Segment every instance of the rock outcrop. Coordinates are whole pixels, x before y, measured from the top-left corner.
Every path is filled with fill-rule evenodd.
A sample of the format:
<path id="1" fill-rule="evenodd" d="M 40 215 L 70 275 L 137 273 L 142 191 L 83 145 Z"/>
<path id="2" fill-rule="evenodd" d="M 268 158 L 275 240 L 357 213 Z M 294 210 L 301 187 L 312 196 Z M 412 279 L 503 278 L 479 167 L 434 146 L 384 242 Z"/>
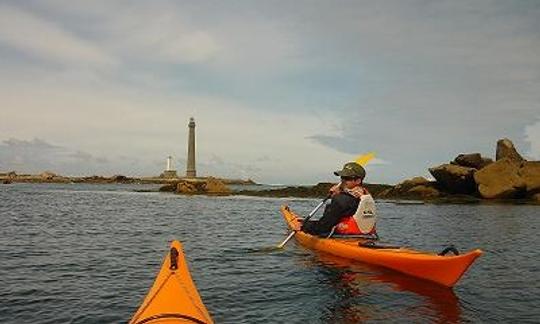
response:
<path id="1" fill-rule="evenodd" d="M 451 163 L 451 164 L 455 164 L 461 166 L 473 168 L 478 169 L 478 170 L 492 163 L 494 161 L 491 159 L 482 157 L 480 153 L 474 153 L 470 154 L 459 154 Z"/>
<path id="2" fill-rule="evenodd" d="M 378 196 L 381 198 L 398 198 L 421 199 L 430 199 L 439 197 L 441 195 L 440 191 L 436 188 L 436 184 L 433 182 L 428 180 L 423 177 L 414 177 L 414 178 L 406 180 L 398 184 L 392 188 L 390 188 L 382 192 Z"/>
<path id="3" fill-rule="evenodd" d="M 115 175 L 110 178 L 111 183 L 112 182 L 129 182 L 131 179 L 123 175 Z"/>
<path id="4" fill-rule="evenodd" d="M 58 176 L 54 173 L 49 171 L 45 171 L 40 174 L 40 178 L 44 180 L 53 180 L 53 179 Z"/>
<path id="5" fill-rule="evenodd" d="M 217 179 L 210 177 L 205 182 L 204 186 L 204 190 L 206 193 L 213 194 L 230 194 L 231 190 L 221 181 Z"/>
<path id="6" fill-rule="evenodd" d="M 160 187 L 159 190 L 161 192 L 175 192 L 177 187 L 177 183 L 174 183 L 170 184 L 166 184 Z"/>
<path id="7" fill-rule="evenodd" d="M 444 164 L 430 169 L 428 170 L 436 180 L 440 187 L 451 193 L 462 194 L 472 194 L 476 192 L 476 184 L 473 177 L 476 169 L 474 168 L 451 164 Z"/>
<path id="8" fill-rule="evenodd" d="M 520 168 L 518 172 L 519 177 L 523 180 L 525 184 L 526 190 L 528 196 L 532 196 L 540 193 L 540 161 L 527 161 L 522 163 Z"/>
<path id="9" fill-rule="evenodd" d="M 492 159 L 484 157 L 479 153 L 461 154 L 448 164 L 444 164 L 428 169 L 436 180 L 432 182 L 420 177 L 407 180 L 381 193 L 381 198 L 409 198 L 452 202 L 457 201 L 467 201 L 474 202 L 483 199 L 523 199 L 521 201 L 540 202 L 540 161 L 527 161 L 518 153 L 510 139 L 503 138 L 497 142 L 495 163 Z"/>
<path id="10" fill-rule="evenodd" d="M 503 158 L 478 171 L 474 174 L 474 178 L 478 186 L 478 191 L 482 198 L 491 199 L 502 199 L 523 198 L 526 190 L 526 185 L 524 180 L 519 175 L 520 163 L 514 160 Z"/>
<path id="11" fill-rule="evenodd" d="M 523 157 L 519 154 L 515 148 L 513 142 L 506 138 L 503 139 L 501 139 L 497 142 L 496 153 L 496 160 L 506 159 L 514 161 L 520 162 L 524 161 Z"/>
<path id="12" fill-rule="evenodd" d="M 322 198 L 328 195 L 330 189 L 335 183 L 322 182 L 312 186 L 290 186 L 276 189 L 258 190 L 244 190 L 233 193 L 239 195 L 270 197 L 290 197 L 313 198 Z M 375 197 L 380 197 L 383 192 L 392 188 L 393 186 L 381 184 L 369 184 L 367 183 L 363 186 Z"/>
<path id="13" fill-rule="evenodd" d="M 221 195 L 227 195 L 231 193 L 231 190 L 221 181 L 217 179 L 211 177 L 204 180 L 182 180 L 176 183 L 176 187 L 175 192 L 179 194 L 193 195 L 196 194 Z M 166 188 L 162 187 L 159 191 L 166 191 Z"/>

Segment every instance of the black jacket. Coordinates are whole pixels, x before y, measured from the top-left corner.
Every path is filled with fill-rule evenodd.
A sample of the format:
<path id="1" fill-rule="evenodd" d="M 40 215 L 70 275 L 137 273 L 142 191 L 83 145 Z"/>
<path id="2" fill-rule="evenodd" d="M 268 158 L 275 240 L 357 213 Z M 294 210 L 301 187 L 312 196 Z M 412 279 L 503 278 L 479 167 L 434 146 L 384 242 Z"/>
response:
<path id="1" fill-rule="evenodd" d="M 317 221 L 308 221 L 304 224 L 302 226 L 301 230 L 307 233 L 318 235 L 322 235 L 329 234 L 333 227 L 338 224 L 343 217 L 352 215 L 356 212 L 360 200 L 346 193 L 342 192 L 332 197 L 331 202 L 325 208 L 323 216 Z"/>

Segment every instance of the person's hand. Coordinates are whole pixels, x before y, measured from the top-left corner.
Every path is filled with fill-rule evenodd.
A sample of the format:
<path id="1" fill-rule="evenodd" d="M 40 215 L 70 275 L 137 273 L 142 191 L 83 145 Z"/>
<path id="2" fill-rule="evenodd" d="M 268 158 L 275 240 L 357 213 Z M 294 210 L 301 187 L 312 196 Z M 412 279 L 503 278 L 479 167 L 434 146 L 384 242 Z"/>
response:
<path id="1" fill-rule="evenodd" d="M 292 229 L 295 231 L 300 231 L 303 223 L 303 220 L 301 219 L 295 219 L 293 223 L 290 225 L 292 225 Z"/>
<path id="2" fill-rule="evenodd" d="M 356 198 L 360 199 L 362 195 L 366 194 L 365 193 L 365 190 L 361 187 L 356 187 L 347 191 L 347 192 Z"/>
<path id="3" fill-rule="evenodd" d="M 333 186 L 329 189 L 329 193 L 332 195 L 330 196 L 334 196 L 340 193 L 341 191 L 341 183 L 339 183 Z"/>

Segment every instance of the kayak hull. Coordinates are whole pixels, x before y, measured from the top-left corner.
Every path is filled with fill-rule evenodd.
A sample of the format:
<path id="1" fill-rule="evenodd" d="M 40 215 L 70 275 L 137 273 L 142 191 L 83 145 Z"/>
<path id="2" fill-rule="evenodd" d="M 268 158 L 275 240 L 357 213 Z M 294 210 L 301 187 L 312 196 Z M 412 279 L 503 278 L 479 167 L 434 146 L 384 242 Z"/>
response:
<path id="1" fill-rule="evenodd" d="M 430 281 L 448 287 L 453 287 L 472 264 L 483 252 L 478 249 L 455 256 L 446 255 L 442 256 L 434 253 L 422 252 L 401 247 L 383 248 L 372 248 L 359 246 L 369 240 L 364 239 L 344 239 L 322 238 L 299 231 L 295 235 L 296 240 L 302 245 L 308 248 L 328 253 L 337 256 L 362 262 L 384 267 L 418 278 Z M 299 217 L 290 210 L 288 206 L 282 206 L 281 211 L 290 229 L 293 229 L 296 221 Z"/>
<path id="2" fill-rule="evenodd" d="M 164 260 L 155 280 L 147 295 L 129 323 L 131 324 L 182 323 L 202 323 L 209 324 L 213 322 L 205 306 L 202 301 L 190 274 L 182 247 L 180 241 L 172 241 L 171 248 Z"/>

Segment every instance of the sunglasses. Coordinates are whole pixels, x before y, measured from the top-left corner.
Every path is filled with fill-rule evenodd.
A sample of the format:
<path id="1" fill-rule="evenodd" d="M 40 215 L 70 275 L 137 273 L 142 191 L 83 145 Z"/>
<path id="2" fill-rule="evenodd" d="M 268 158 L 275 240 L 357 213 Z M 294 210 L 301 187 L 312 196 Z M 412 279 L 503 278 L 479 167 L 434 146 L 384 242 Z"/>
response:
<path id="1" fill-rule="evenodd" d="M 343 181 L 352 181 L 358 179 L 358 177 L 344 176 L 342 176 L 341 179 Z"/>

